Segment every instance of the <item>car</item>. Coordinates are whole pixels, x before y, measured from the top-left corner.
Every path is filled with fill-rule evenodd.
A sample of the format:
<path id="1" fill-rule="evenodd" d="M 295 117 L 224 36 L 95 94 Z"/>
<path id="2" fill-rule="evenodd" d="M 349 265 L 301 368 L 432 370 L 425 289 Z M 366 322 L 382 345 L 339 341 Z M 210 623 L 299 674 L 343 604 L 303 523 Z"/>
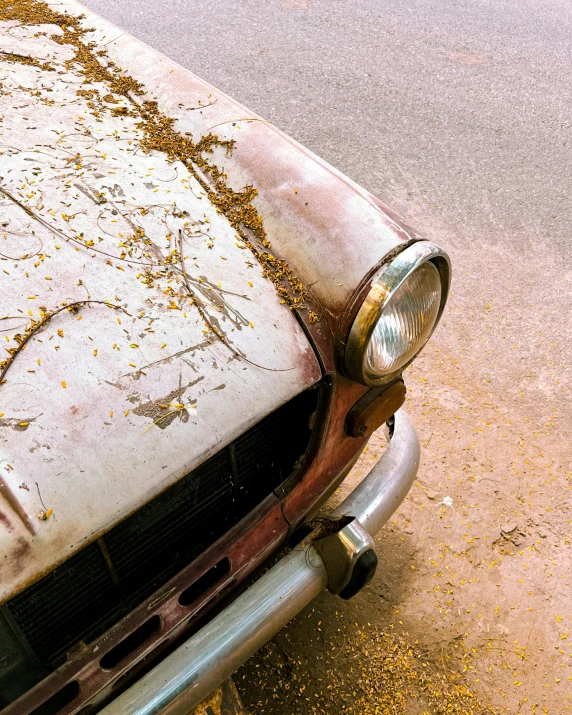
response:
<path id="1" fill-rule="evenodd" d="M 418 234 L 378 199 L 253 112 L 74 1 L 0 0 L 1 65 L 0 231 L 0 328 L 6 352 L 0 363 L 0 707 L 5 715 L 188 713 L 324 588 L 349 599 L 372 578 L 377 562 L 372 538 L 407 495 L 419 465 L 419 445 L 413 425 L 402 408 L 406 392 L 403 373 L 430 339 L 447 302 L 451 269 L 447 253 Z M 385 424 L 390 438 L 385 453 L 358 487 L 330 514 L 323 506 L 344 480 L 375 430 Z"/>

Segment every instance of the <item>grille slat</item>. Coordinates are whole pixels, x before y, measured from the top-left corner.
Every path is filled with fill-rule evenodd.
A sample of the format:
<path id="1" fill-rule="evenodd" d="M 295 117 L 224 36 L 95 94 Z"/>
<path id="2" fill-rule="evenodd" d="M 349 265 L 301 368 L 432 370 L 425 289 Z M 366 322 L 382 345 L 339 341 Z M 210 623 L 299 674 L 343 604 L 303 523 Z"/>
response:
<path id="1" fill-rule="evenodd" d="M 316 409 L 319 390 L 313 389 L 302 393 L 251 428 L 228 447 L 219 452 L 109 531 L 101 539 L 112 563 L 118 586 L 114 583 L 99 545 L 94 542 L 5 604 L 21 641 L 25 640 L 45 668 L 52 671 L 65 660 L 65 652 L 81 641 L 89 642 L 171 578 L 243 518 L 290 475 L 300 457 L 305 453 L 310 439 L 309 417 Z M 10 672 L 3 673 L 0 663 L 0 692 Z M 235 476 L 230 457 L 231 448 L 234 452 Z"/>
<path id="2" fill-rule="evenodd" d="M 157 582 L 163 582 L 178 571 L 182 561 L 189 562 L 227 530 L 232 525 L 226 519 L 210 518 L 211 524 L 205 525 L 208 516 L 217 517 L 226 508 L 232 495 L 231 470 L 228 450 L 223 450 L 192 472 L 112 530 L 104 538 L 122 587 L 122 591 L 129 601 L 140 600 L 142 594 L 151 593 L 157 586 Z"/>
<path id="3" fill-rule="evenodd" d="M 182 527 L 188 526 L 188 513 L 183 513 L 176 516 L 170 524 L 165 524 L 153 534 L 148 534 L 143 538 L 138 538 L 134 536 L 126 535 L 122 542 L 115 541 L 110 544 L 110 539 L 105 540 L 111 550 L 112 559 L 116 569 L 122 569 L 129 563 L 135 561 L 147 549 L 153 546 L 160 549 L 164 540 L 169 544 L 182 535 L 176 536 L 177 532 L 181 532 Z M 202 523 L 202 514 L 210 506 L 216 503 L 217 499 L 225 495 L 229 490 L 225 489 L 218 492 L 203 505 L 201 509 L 195 512 L 195 517 L 199 523 Z M 134 549 L 127 554 L 125 547 L 127 541 Z M 117 550 L 114 555 L 115 546 Z"/>

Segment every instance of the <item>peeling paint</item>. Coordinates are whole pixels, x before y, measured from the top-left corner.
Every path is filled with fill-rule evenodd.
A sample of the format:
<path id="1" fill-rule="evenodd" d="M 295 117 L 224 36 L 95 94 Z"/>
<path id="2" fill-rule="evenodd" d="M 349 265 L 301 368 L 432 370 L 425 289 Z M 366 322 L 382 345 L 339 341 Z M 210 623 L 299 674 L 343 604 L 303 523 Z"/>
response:
<path id="1" fill-rule="evenodd" d="M 28 451 L 32 453 L 39 449 L 46 449 L 50 450 L 51 449 L 51 445 L 43 443 L 39 443 L 38 441 L 34 440 L 34 446 L 30 447 Z"/>
<path id="2" fill-rule="evenodd" d="M 189 417 L 188 411 L 184 408 L 177 411 L 169 411 L 170 403 L 175 401 L 179 402 L 187 389 L 195 385 L 204 379 L 204 375 L 187 384 L 172 391 L 163 397 L 152 400 L 142 404 L 133 410 L 133 414 L 151 419 L 159 428 L 164 430 L 177 418 L 184 422 L 188 421 Z"/>
<path id="3" fill-rule="evenodd" d="M 33 417 L 11 418 L 8 417 L 0 418 L 0 428 L 4 427 L 8 427 L 16 431 L 21 432 L 25 431 L 29 428 L 30 424 L 35 422 L 38 418 L 42 416 L 42 413 Z"/>

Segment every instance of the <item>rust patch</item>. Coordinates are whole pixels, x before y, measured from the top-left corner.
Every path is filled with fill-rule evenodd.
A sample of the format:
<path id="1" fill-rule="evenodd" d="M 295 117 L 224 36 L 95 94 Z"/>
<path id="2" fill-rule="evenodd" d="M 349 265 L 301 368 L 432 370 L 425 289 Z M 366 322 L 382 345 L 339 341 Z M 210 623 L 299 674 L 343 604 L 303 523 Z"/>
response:
<path id="1" fill-rule="evenodd" d="M 0 523 L 4 524 L 9 533 L 13 533 L 13 527 L 10 521 L 6 515 L 2 512 L 0 510 Z"/>
<path id="2" fill-rule="evenodd" d="M 17 540 L 17 546 L 13 553 L 16 559 L 19 560 L 31 550 L 30 544 L 24 537 L 19 537 Z"/>
<path id="3" fill-rule="evenodd" d="M 31 552 L 31 546 L 27 540 L 21 536 L 16 539 L 15 545 L 12 551 L 10 559 L 13 572 L 17 574 L 21 571 L 23 559 Z"/>

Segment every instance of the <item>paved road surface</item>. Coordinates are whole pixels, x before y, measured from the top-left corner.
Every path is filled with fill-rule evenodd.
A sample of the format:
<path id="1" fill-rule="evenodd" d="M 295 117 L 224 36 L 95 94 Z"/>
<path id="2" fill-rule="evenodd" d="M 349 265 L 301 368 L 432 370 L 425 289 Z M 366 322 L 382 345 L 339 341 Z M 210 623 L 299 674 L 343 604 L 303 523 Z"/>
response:
<path id="1" fill-rule="evenodd" d="M 380 541 L 384 564 L 370 588 L 350 605 L 322 598 L 241 672 L 238 679 L 253 713 L 370 712 L 389 682 L 397 713 L 438 712 L 438 700 L 415 674 L 408 647 L 426 662 L 434 684 L 443 676 L 454 690 L 466 684 L 485 703 L 509 713 L 567 713 L 572 687 L 567 632 L 572 629 L 568 584 L 572 413 L 570 402 L 572 314 L 572 4 L 565 0 L 196 0 L 85 0 L 86 4 L 272 121 L 403 213 L 419 229 L 449 250 L 455 265 L 454 286 L 447 317 L 422 358 L 409 370 L 410 404 L 426 448 L 418 486 Z M 400 656 L 398 672 L 389 672 L 381 657 L 392 642 Z M 450 495 L 453 508 L 441 502 Z"/>

